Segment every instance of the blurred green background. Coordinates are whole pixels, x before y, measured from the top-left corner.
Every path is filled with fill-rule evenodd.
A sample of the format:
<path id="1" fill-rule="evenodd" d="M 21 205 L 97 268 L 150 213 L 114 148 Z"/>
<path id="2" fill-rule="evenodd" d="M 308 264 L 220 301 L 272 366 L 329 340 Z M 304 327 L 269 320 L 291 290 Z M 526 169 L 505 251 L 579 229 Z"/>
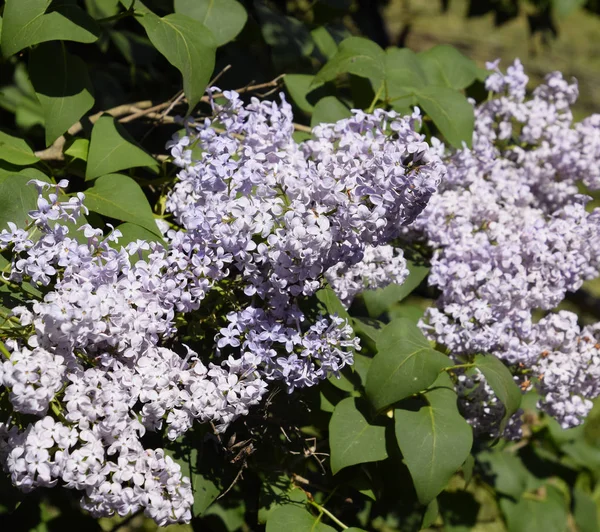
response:
<path id="1" fill-rule="evenodd" d="M 536 84 L 550 71 L 559 70 L 567 77 L 577 77 L 580 88 L 580 98 L 575 110 L 577 119 L 600 110 L 600 16 L 592 12 L 598 7 L 588 3 L 589 9 L 583 9 L 583 2 L 575 0 L 565 0 L 550 2 L 467 0 L 392 0 L 380 8 L 390 42 L 403 44 L 416 51 L 427 49 L 437 44 L 452 44 L 483 66 L 485 62 L 501 57 L 501 66 L 505 67 L 517 57 L 521 59 L 532 82 Z M 480 15 L 475 14 L 487 9 L 487 13 Z"/>

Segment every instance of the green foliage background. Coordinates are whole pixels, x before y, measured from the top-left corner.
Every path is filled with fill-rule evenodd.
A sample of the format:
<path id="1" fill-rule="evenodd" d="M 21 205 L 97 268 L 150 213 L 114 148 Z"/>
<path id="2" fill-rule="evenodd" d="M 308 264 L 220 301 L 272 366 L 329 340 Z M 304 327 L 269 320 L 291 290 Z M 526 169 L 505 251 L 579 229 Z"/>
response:
<path id="1" fill-rule="evenodd" d="M 310 126 L 347 117 L 351 108 L 389 107 L 403 112 L 418 104 L 426 115 L 424 130 L 455 146 L 470 142 L 474 116 L 466 97 L 483 98 L 483 61 L 525 55 L 537 74 L 557 68 L 551 54 L 580 50 L 565 70 L 584 79 L 581 114 L 597 110 L 598 92 L 585 90 L 598 71 L 585 42 L 572 36 L 572 21 L 600 31 L 595 2 L 497 0 L 461 2 L 317 0 L 313 1 L 161 0 L 8 0 L 2 5 L 0 93 L 0 227 L 13 220 L 23 227 L 37 197 L 26 181 L 70 179 L 69 193 L 85 192 L 92 226 L 118 225 L 127 240 L 161 240 L 154 219 L 164 217 L 165 192 L 177 172 L 166 153 L 165 141 L 181 130 L 175 114 L 201 120 L 208 111 L 204 90 L 211 79 L 222 88 L 270 99 L 283 90 L 295 106 L 298 142 L 310 135 Z M 479 355 L 464 365 L 481 369 L 509 415 L 523 408 L 525 438 L 518 442 L 473 442 L 471 430 L 459 413 L 450 383 L 452 361 L 423 338 L 415 324 L 434 296 L 426 287 L 427 264 L 415 260 L 407 284 L 365 293 L 347 315 L 331 291 L 321 291 L 312 305 L 348 316 L 364 347 L 353 369 L 317 388 L 288 395 L 276 388 L 262 407 L 238 422 L 220 439 L 207 430 L 195 430 L 169 450 L 195 484 L 194 522 L 169 530 L 258 530 L 294 532 L 344 530 L 553 531 L 599 531 L 600 477 L 600 405 L 581 428 L 565 431 L 535 409 L 535 395 L 521 396 L 506 368 L 494 358 Z M 1 478 L 0 521 L 3 530 L 154 530 L 157 526 L 142 516 L 94 520 L 80 511 L 74 494 L 65 490 L 43 490 L 24 496 Z M 0 288 L 1 337 L 10 335 L 10 309 L 27 297 L 40 297 L 39 287 L 24 283 L 17 293 L 10 283 Z M 180 324 L 196 342 L 209 341 L 212 315 L 200 322 Z M 595 285 L 588 285 L 586 296 L 593 297 Z M 485 32 L 485 43 L 473 41 Z"/>

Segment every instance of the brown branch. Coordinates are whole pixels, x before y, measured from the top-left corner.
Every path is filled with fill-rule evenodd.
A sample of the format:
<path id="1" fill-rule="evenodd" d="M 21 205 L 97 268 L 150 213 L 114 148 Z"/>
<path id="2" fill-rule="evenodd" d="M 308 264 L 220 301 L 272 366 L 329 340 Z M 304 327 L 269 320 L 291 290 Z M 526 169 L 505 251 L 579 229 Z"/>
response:
<path id="1" fill-rule="evenodd" d="M 309 133 L 312 133 L 312 129 L 310 126 L 306 126 L 301 124 L 294 123 L 294 129 L 297 131 Z"/>
<path id="2" fill-rule="evenodd" d="M 154 105 L 148 100 L 127 104 L 120 105 L 110 109 L 96 113 L 86 118 L 93 125 L 103 114 L 108 114 L 116 118 L 121 117 L 119 123 L 127 123 L 145 116 L 163 123 L 172 123 L 176 120 L 167 115 L 176 105 L 187 102 L 182 92 L 177 97 L 166 102 Z M 61 161 L 65 159 L 63 151 L 67 138 L 63 135 L 47 148 L 34 153 L 38 158 L 45 161 Z M 283 74 L 270 81 L 234 89 L 240 94 L 265 89 L 278 87 L 285 74 Z M 83 122 L 79 121 L 68 129 L 67 134 L 74 137 L 83 130 Z M 310 132 L 310 127 L 294 124 L 296 130 Z M 200 101 L 204 103 L 209 103 L 211 98 L 205 95 Z M 213 94 L 212 98 L 218 98 L 223 96 L 223 92 Z M 215 81 L 228 69 L 227 67 L 215 77 Z M 163 114 L 158 112 L 167 109 Z"/>
<path id="3" fill-rule="evenodd" d="M 120 105 L 110 109 L 96 113 L 88 117 L 89 122 L 93 124 L 98 121 L 103 114 L 108 114 L 114 117 L 118 117 L 133 113 L 138 113 L 141 109 L 150 108 L 153 102 L 147 100 L 131 104 Z M 60 161 L 64 160 L 63 148 L 66 142 L 66 138 L 63 134 L 49 147 L 34 154 L 42 160 L 56 160 Z M 74 136 L 83 130 L 83 123 L 80 121 L 70 127 L 67 132 L 69 135 Z"/>

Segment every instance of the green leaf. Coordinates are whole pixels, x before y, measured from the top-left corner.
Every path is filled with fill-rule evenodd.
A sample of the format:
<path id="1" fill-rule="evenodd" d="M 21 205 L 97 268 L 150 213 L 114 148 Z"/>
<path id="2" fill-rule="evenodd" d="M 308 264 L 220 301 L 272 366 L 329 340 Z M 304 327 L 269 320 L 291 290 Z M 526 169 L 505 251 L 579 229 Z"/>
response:
<path id="1" fill-rule="evenodd" d="M 459 90 L 466 88 L 474 82 L 478 75 L 478 67 L 472 60 L 465 56 L 452 46 L 446 45 L 438 45 L 426 51 L 419 53 L 417 57 L 424 73 L 425 73 L 427 83 L 431 85 L 443 86 Z"/>
<path id="2" fill-rule="evenodd" d="M 580 466 L 593 471 L 596 470 L 600 470 L 600 447 L 590 445 L 584 439 L 563 444 L 561 450 Z"/>
<path id="3" fill-rule="evenodd" d="M 407 297 L 417 288 L 429 273 L 429 268 L 425 266 L 420 266 L 407 259 L 407 266 L 410 274 L 402 285 L 395 284 L 391 284 L 386 287 L 373 290 L 365 290 L 362 295 L 370 317 L 377 318 L 387 311 L 391 306 Z"/>
<path id="4" fill-rule="evenodd" d="M 354 353 L 354 363 L 352 367 L 354 371 L 358 376 L 362 384 L 366 383 L 367 374 L 373 359 L 364 355 L 358 353 Z"/>
<path id="5" fill-rule="evenodd" d="M 134 223 L 126 222 L 117 226 L 116 229 L 120 230 L 123 236 L 119 239 L 118 246 L 125 246 L 129 243 L 138 240 L 143 240 L 149 242 L 157 242 L 164 245 L 165 243 L 163 239 L 158 236 L 156 232 L 152 232 L 139 225 Z"/>
<path id="6" fill-rule="evenodd" d="M 97 179 L 93 187 L 85 191 L 85 205 L 92 211 L 102 215 L 122 221 L 135 223 L 161 238 L 161 234 L 157 226 L 147 199 L 139 185 L 132 179 L 127 176 L 118 174 L 109 174 Z"/>
<path id="7" fill-rule="evenodd" d="M 385 438 L 385 427 L 372 425 L 367 420 L 363 414 L 358 408 L 358 404 L 356 398 L 346 398 L 337 404 L 330 421 L 329 429 L 330 433 L 331 465 L 332 473 L 335 474 L 344 468 L 352 465 L 383 460 L 387 457 Z"/>
<path id="8" fill-rule="evenodd" d="M 393 105 L 402 105 L 406 106 L 415 104 L 414 88 L 422 87 L 427 84 L 427 78 L 415 53 L 408 49 L 404 48 L 388 48 L 386 52 L 385 61 L 385 76 L 387 93 L 387 97 Z"/>
<path id="9" fill-rule="evenodd" d="M 360 37 L 350 37 L 341 42 L 337 52 L 323 67 L 317 74 L 313 82 L 313 86 L 327 82 L 335 79 L 338 75 L 346 73 L 352 74 L 370 79 L 375 87 L 379 87 L 385 78 L 385 53 L 377 44 L 370 40 Z"/>
<path id="10" fill-rule="evenodd" d="M 377 500 L 373 487 L 374 482 L 372 477 L 369 473 L 367 466 L 363 465 L 353 469 L 352 476 L 345 482 L 350 486 L 366 497 L 374 501 Z"/>
<path id="11" fill-rule="evenodd" d="M 427 506 L 423 516 L 422 524 L 421 525 L 421 529 L 428 529 L 436 520 L 438 516 L 439 512 L 439 505 L 437 499 L 433 499 Z"/>
<path id="12" fill-rule="evenodd" d="M 315 76 L 303 74 L 285 74 L 284 81 L 286 88 L 295 104 L 303 111 L 309 114 L 313 112 L 314 107 L 306 98 L 308 91 L 314 77 Z"/>
<path id="13" fill-rule="evenodd" d="M 146 10 L 137 19 L 144 27 L 151 42 L 166 59 L 181 72 L 183 79 L 183 87 L 188 103 L 188 112 L 190 113 L 201 99 L 209 82 L 215 65 L 216 43 L 211 31 L 199 21 L 184 15 L 176 13 L 161 18 Z"/>
<path id="14" fill-rule="evenodd" d="M 508 369 L 499 359 L 492 355 L 482 355 L 480 354 L 475 357 L 474 362 L 485 378 L 497 397 L 505 407 L 505 412 L 500 425 L 500 434 L 502 434 L 510 417 L 519 409 L 522 398 L 522 394 L 519 388 L 513 379 L 512 375 Z"/>
<path id="15" fill-rule="evenodd" d="M 315 293 L 316 297 L 323 305 L 326 311 L 330 314 L 336 314 L 340 317 L 350 321 L 350 316 L 333 290 L 330 286 L 326 286 Z"/>
<path id="16" fill-rule="evenodd" d="M 29 221 L 28 212 L 36 208 L 38 195 L 34 187 L 27 184 L 31 178 L 23 175 L 16 174 L 7 176 L 0 177 L 0 230 L 7 228 L 7 223 L 12 222 L 21 228 L 25 227 Z"/>
<path id="17" fill-rule="evenodd" d="M 259 491 L 258 500 L 259 507 L 258 514 L 258 522 L 262 524 L 266 523 L 273 512 L 278 508 L 287 504 L 294 504 L 300 508 L 304 508 L 305 504 L 308 499 L 306 493 L 301 489 L 295 486 L 287 476 L 281 475 L 280 477 L 261 483 Z"/>
<path id="18" fill-rule="evenodd" d="M 92 130 L 86 170 L 86 180 L 91 180 L 103 175 L 109 174 L 121 170 L 136 167 L 147 166 L 155 169 L 157 165 L 156 161 L 141 148 L 137 146 L 124 129 L 116 123 L 113 117 L 105 115 L 96 122 Z"/>
<path id="19" fill-rule="evenodd" d="M 328 31 L 325 27 L 321 26 L 311 31 L 311 35 L 317 47 L 326 59 L 330 59 L 337 53 L 338 47 L 336 42 Z"/>
<path id="20" fill-rule="evenodd" d="M 80 159 L 84 161 L 87 161 L 89 149 L 89 140 L 85 139 L 77 139 L 65 150 L 64 154 L 75 159 Z"/>
<path id="21" fill-rule="evenodd" d="M 245 515 L 246 509 L 245 502 L 237 500 L 237 503 L 229 504 L 216 503 L 211 505 L 203 515 L 207 517 L 212 516 L 218 517 L 223 526 L 222 530 L 234 532 L 235 531 L 241 530 L 245 522 Z"/>
<path id="22" fill-rule="evenodd" d="M 422 307 L 415 305 L 403 303 L 399 304 L 391 307 L 388 311 L 388 315 L 391 320 L 398 318 L 404 318 L 408 319 L 417 325 L 424 314 L 424 310 Z"/>
<path id="23" fill-rule="evenodd" d="M 0 89 L 0 106 L 10 112 L 15 114 L 15 122 L 18 128 L 27 130 L 36 125 L 42 125 L 44 124 L 41 108 L 32 85 L 30 81 L 26 66 L 24 62 L 20 62 L 15 64 L 13 79 L 14 85 L 6 85 Z"/>
<path id="24" fill-rule="evenodd" d="M 461 148 L 463 141 L 470 147 L 472 140 L 474 125 L 474 113 L 473 106 L 469 103 L 464 95 L 453 89 L 446 87 L 427 86 L 415 90 L 418 103 L 429 116 L 443 135 L 448 143 L 457 148 Z"/>
<path id="25" fill-rule="evenodd" d="M 260 22 L 262 35 L 266 43 L 273 48 L 274 59 L 279 62 L 288 63 L 303 57 L 310 55 L 314 48 L 314 43 L 310 34 L 306 26 L 296 18 L 285 16 L 270 8 L 263 1 L 256 1 L 254 6 Z"/>
<path id="26" fill-rule="evenodd" d="M 10 135 L 1 131 L 0 132 L 0 160 L 3 160 L 18 166 L 25 166 L 34 164 L 40 160 L 33 152 L 25 140 Z"/>
<path id="27" fill-rule="evenodd" d="M 459 413 L 456 402 L 457 398 L 451 378 L 444 372 L 438 378 L 430 389 L 422 395 L 427 404 L 416 411 L 399 408 L 395 410 L 395 430 L 397 441 L 413 480 L 419 501 L 423 504 L 429 504 L 445 487 L 452 475 L 459 469 L 470 453 L 473 440 L 471 427 Z"/>
<path id="28" fill-rule="evenodd" d="M 321 123 L 334 123 L 340 120 L 351 117 L 353 115 L 350 111 L 343 103 L 333 96 L 327 96 L 323 98 L 315 105 L 311 119 L 311 127 L 314 127 Z"/>
<path id="29" fill-rule="evenodd" d="M 27 47 L 43 42 L 55 40 L 66 40 L 87 43 L 96 41 L 99 34 L 99 29 L 95 21 L 84 11 L 77 6 L 74 0 L 62 0 L 58 1 L 44 0 L 6 0 L 3 16 L 3 29 L 0 44 L 4 57 L 8 57 Z M 52 3 L 52 12 L 45 12 Z"/>
<path id="30" fill-rule="evenodd" d="M 245 9 L 237 0 L 175 0 L 175 12 L 187 16 L 200 22 L 211 31 L 215 39 L 217 46 L 221 46 L 233 40 L 241 31 L 245 25 L 247 20 L 247 14 Z"/>
<path id="31" fill-rule="evenodd" d="M 598 513 L 598 509 L 593 498 L 589 495 L 580 489 L 575 488 L 573 492 L 574 500 L 574 516 L 579 532 L 597 532 L 600 528 L 600 522 Z"/>
<path id="32" fill-rule="evenodd" d="M 29 72 L 37 97 L 42 109 L 45 125 L 45 135 L 46 145 L 50 145 L 91 109 L 94 103 L 93 90 L 85 62 L 78 57 L 68 53 L 63 42 L 50 42 L 38 46 L 30 53 L 29 66 Z"/>
<path id="33" fill-rule="evenodd" d="M 277 507 L 269 516 L 266 525 L 266 532 L 336 532 L 335 529 L 317 520 L 317 517 L 313 515 L 301 506 L 290 504 Z"/>
<path id="34" fill-rule="evenodd" d="M 343 371 L 339 372 L 339 377 L 332 373 L 327 379 L 333 386 L 342 391 L 347 392 L 352 392 L 356 389 L 353 383 L 344 373 L 351 373 L 351 369 L 345 367 Z"/>
<path id="35" fill-rule="evenodd" d="M 462 467 L 463 476 L 466 486 L 468 486 L 473 478 L 473 474 L 475 465 L 475 461 L 474 456 L 470 454 L 465 461 Z"/>
<path id="36" fill-rule="evenodd" d="M 513 454 L 502 451 L 490 452 L 492 451 L 485 451 L 477 455 L 477 461 L 482 464 L 483 468 L 492 481 L 490 482 L 498 493 L 509 496 L 516 500 L 520 498 L 526 489 L 535 489 L 534 478 L 519 458 Z"/>
<path id="37" fill-rule="evenodd" d="M 116 15 L 118 13 L 120 4 L 119 0 L 85 0 L 86 9 L 91 16 L 95 19 L 99 19 L 108 17 Z"/>
<path id="38" fill-rule="evenodd" d="M 352 325 L 357 334 L 361 336 L 365 337 L 376 343 L 378 340 L 381 332 L 383 328 L 383 323 L 377 320 L 368 318 L 352 318 Z"/>
<path id="39" fill-rule="evenodd" d="M 566 502 L 560 491 L 552 485 L 545 484 L 546 495 L 542 500 L 523 498 L 517 502 L 505 498 L 500 500 L 500 505 L 506 517 L 507 527 L 510 532 L 560 532 L 568 530 L 568 514 Z"/>
<path id="40" fill-rule="evenodd" d="M 580 8 L 586 4 L 586 0 L 551 0 L 551 5 L 554 12 L 558 17 L 563 18 L 567 17 L 571 14 L 576 10 Z"/>
<path id="41" fill-rule="evenodd" d="M 377 344 L 377 354 L 374 358 L 367 375 L 366 390 L 369 398 L 375 409 L 379 411 L 392 404 L 429 387 L 436 379 L 442 368 L 452 365 L 450 359 L 441 353 L 431 348 L 429 343 L 415 324 L 408 319 L 400 318 L 391 322 L 381 331 Z"/>
<path id="42" fill-rule="evenodd" d="M 194 498 L 194 502 L 192 508 L 193 517 L 202 516 L 222 491 L 218 480 L 213 480 L 201 471 L 202 454 L 202 445 L 200 453 L 197 447 L 192 446 L 181 450 L 179 449 L 174 452 L 169 450 L 165 450 L 181 467 L 182 474 L 190 479 Z"/>

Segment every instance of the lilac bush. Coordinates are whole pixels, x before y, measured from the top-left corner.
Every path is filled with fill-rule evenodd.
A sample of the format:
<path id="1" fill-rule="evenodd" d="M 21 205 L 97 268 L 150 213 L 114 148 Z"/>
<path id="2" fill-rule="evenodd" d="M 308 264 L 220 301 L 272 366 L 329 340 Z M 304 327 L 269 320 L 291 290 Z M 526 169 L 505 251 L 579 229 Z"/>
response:
<path id="1" fill-rule="evenodd" d="M 66 180 L 54 185 L 34 179 L 40 198 L 24 230 L 13 224 L 0 233 L 0 246 L 14 257 L 3 278 L 11 284 L 31 281 L 44 290 L 43 299 L 13 309 L 22 333 L 6 342 L 0 380 L 11 404 L 0 426 L 0 458 L 13 483 L 24 491 L 58 485 L 82 491 L 81 506 L 95 516 L 125 515 L 142 509 L 160 525 L 189 520 L 193 497 L 189 480 L 164 449 L 146 448 L 142 439 L 147 432 L 161 432 L 174 441 L 198 423 L 211 423 L 219 433 L 261 401 L 272 381 L 281 381 L 288 391 L 313 385 L 351 364 L 360 344 L 347 320 L 337 315 L 306 316 L 299 304 L 324 286 L 325 273 L 334 268 L 350 271 L 366 256 L 380 262 L 391 258 L 396 282 L 406 278 L 401 252 L 378 252 L 423 210 L 446 170 L 438 154 L 416 130 L 420 115 L 404 118 L 393 112 L 355 113 L 352 118 L 314 128 L 314 138 L 299 146 L 294 140 L 290 104 L 253 100 L 246 106 L 235 92 L 224 92 L 224 101 L 212 101 L 213 116 L 197 127 L 187 124 L 187 134 L 168 143 L 175 163 L 182 169 L 165 203 L 175 222 L 164 230 L 164 243 L 136 241 L 119 247 L 120 231 L 112 228 L 107 235 L 81 220 L 87 212 L 84 194 L 65 196 Z M 211 314 L 212 293 L 225 301 L 209 352 L 196 352 L 184 342 L 178 324 Z"/>
<path id="2" fill-rule="evenodd" d="M 518 59 L 503 75 L 494 62 L 487 65 L 492 72 L 485 82 L 491 98 L 475 107 L 475 130 L 472 147 L 449 151 L 444 158 L 445 178 L 421 215 L 402 231 L 404 245 L 425 244 L 432 254 L 428 283 L 440 293 L 434 305 L 428 309 L 419 325 L 429 338 L 445 348 L 457 362 L 469 361 L 477 353 L 491 353 L 510 367 L 523 392 L 534 386 L 540 395 L 540 408 L 557 419 L 565 429 L 581 424 L 593 406 L 591 400 L 600 394 L 600 346 L 597 340 L 597 326 L 581 328 L 574 313 L 554 310 L 568 294 L 600 274 L 600 210 L 585 207 L 591 198 L 579 192 L 581 183 L 591 190 L 599 190 L 600 122 L 598 114 L 574 124 L 571 108 L 578 95 L 577 83 L 565 81 L 560 73 L 552 73 L 528 96 L 526 89 L 528 79 Z M 461 375 L 457 383 L 464 415 L 478 432 L 496 437 L 504 409 L 477 369 L 474 375 Z M 380 273 L 366 261 L 361 268 L 367 288 L 371 276 L 380 287 Z M 515 415 L 506 434 L 519 437 L 520 418 Z M 339 296 L 346 297 L 347 289 L 338 281 Z M 392 273 L 387 282 L 396 282 Z"/>

